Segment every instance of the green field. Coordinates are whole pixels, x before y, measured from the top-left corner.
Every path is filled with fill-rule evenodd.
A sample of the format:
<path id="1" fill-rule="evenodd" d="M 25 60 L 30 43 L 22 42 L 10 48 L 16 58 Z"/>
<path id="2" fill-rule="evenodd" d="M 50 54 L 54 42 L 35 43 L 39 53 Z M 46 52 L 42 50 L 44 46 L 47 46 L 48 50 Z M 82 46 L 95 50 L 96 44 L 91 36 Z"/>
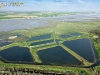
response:
<path id="1" fill-rule="evenodd" d="M 0 19 L 10 19 L 23 18 L 31 18 L 44 17 L 48 17 L 61 16 L 70 15 L 81 14 L 85 14 L 85 12 L 39 12 L 35 11 L 37 12 L 33 11 L 35 12 L 0 12 Z"/>

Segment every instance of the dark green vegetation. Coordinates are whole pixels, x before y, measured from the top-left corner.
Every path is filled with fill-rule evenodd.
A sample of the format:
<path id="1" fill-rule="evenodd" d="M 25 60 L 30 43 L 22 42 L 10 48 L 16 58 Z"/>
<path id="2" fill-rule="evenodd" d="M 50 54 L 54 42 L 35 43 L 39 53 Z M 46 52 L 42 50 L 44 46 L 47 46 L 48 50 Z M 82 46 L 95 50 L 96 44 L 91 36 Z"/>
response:
<path id="1" fill-rule="evenodd" d="M 56 74 L 62 74 L 60 75 L 64 74 L 67 75 L 65 74 L 76 75 L 93 75 L 90 71 L 90 69 L 84 68 L 80 68 L 74 67 L 76 68 L 72 67 L 60 66 L 56 66 L 42 65 L 33 65 L 19 64 L 7 64 L 0 62 L 1 63 L 0 66 L 0 74 L 5 74 L 3 73 L 8 74 L 14 74 L 12 73 L 19 74 L 27 74 L 25 73 L 30 74 L 30 73 L 38 75 L 39 74 L 40 75 L 44 75 L 42 74 L 46 75 L 51 74 L 51 75 Z M 6 65 L 4 67 L 1 65 Z"/>
<path id="2" fill-rule="evenodd" d="M 0 16 L 0 19 L 8 19 L 19 18 L 24 18 L 22 17 L 8 17 Z"/>
<path id="3" fill-rule="evenodd" d="M 95 37 L 94 35 L 94 44 L 99 57 L 100 60 L 100 26 L 97 27 L 97 28 L 90 31 L 90 33 L 92 33 L 96 35 Z"/>
<path id="4" fill-rule="evenodd" d="M 9 35 L 10 33 L 14 34 L 18 34 L 18 33 L 22 35 L 18 37 L 20 37 L 24 35 L 24 36 L 29 37 L 28 38 L 24 40 L 25 39 L 21 39 L 18 43 L 18 41 L 15 41 L 11 44 L 1 47 L 0 46 L 0 50 L 5 51 L 10 48 L 15 47 L 13 46 L 27 47 L 29 48 L 31 53 L 34 58 L 34 61 L 39 64 L 41 64 L 45 61 L 47 61 L 48 64 L 48 61 L 46 60 L 42 60 L 40 59 L 44 59 L 40 57 L 42 56 L 38 56 L 39 52 L 47 53 L 42 57 L 47 58 L 44 56 L 48 55 L 48 59 L 50 58 L 50 54 L 48 52 L 47 54 L 49 48 L 51 50 L 49 50 L 51 54 L 52 54 L 54 58 L 57 57 L 56 60 L 53 60 L 55 64 L 57 59 L 58 62 L 58 55 L 59 56 L 60 56 L 59 58 L 62 59 L 62 57 L 67 58 L 66 56 L 67 54 L 71 55 L 68 57 L 73 58 L 80 59 L 78 55 L 77 57 L 78 52 L 76 51 L 77 49 L 75 51 L 75 52 L 68 51 L 65 49 L 69 49 L 67 48 L 62 48 L 64 49 L 63 50 L 57 48 L 57 49 L 52 50 L 54 49 L 51 48 L 55 47 L 54 48 L 59 46 L 63 46 L 61 44 L 66 41 L 71 42 L 73 39 L 73 41 L 77 41 L 77 39 L 80 39 L 89 38 L 96 40 L 92 37 L 96 35 L 97 34 L 91 33 L 90 32 L 91 30 L 96 29 L 97 29 L 100 24 L 100 22 L 77 22 L 73 23 L 67 22 L 58 22 L 57 24 L 45 27 L 38 28 L 32 29 L 28 29 L 30 30 L 26 29 L 25 30 L 23 29 L 19 30 L 9 31 Z M 27 65 L 21 64 L 8 64 L 1 62 L 0 63 L 1 68 L 3 66 L 4 66 L 8 68 L 13 68 L 13 67 L 17 68 L 21 67 L 19 68 L 27 68 L 31 69 L 31 68 L 39 70 L 49 70 L 49 71 L 51 70 L 56 72 L 59 71 L 63 72 L 67 72 L 69 71 L 73 73 L 74 72 L 75 74 L 73 75 L 92 75 L 89 68 L 85 69 L 87 68 L 76 68 L 75 66 L 75 68 L 63 66 L 54 66 L 38 65 L 29 65 L 25 64 Z M 41 43 L 42 41 L 46 41 L 49 40 L 54 40 L 54 42 L 50 42 L 49 44 L 44 44 L 43 42 L 43 45 L 34 46 L 30 46 L 31 44 L 36 43 Z M 76 36 L 75 36 L 67 38 L 61 38 L 61 35 L 67 35 L 75 32 L 80 34 L 82 35 Z M 96 42 L 93 43 L 97 46 L 95 46 L 97 52 L 99 51 L 98 47 L 100 47 L 100 45 Z M 40 39 L 42 38 L 43 37 L 40 37 L 45 35 L 51 35 L 47 38 Z M 33 37 L 37 37 L 41 38 L 39 39 L 35 40 L 33 39 L 29 41 L 28 40 L 32 38 L 35 38 Z M 83 64 L 83 66 L 90 66 L 91 63 L 87 65 Z M 67 59 L 61 63 L 65 63 L 63 64 L 64 66 Z M 86 61 L 84 61 L 82 62 L 89 63 L 88 60 Z M 75 54 L 76 52 L 76 56 L 72 56 L 73 54 L 73 53 Z M 16 40 L 19 40 L 19 38 L 16 38 Z M 83 41 L 82 41 L 80 45 L 82 45 Z M 60 55 L 61 53 L 65 53 L 61 55 Z M 93 59 L 89 59 L 90 60 L 94 61 L 93 60 Z M 52 59 L 51 61 L 49 60 L 49 62 L 52 62 Z M 58 49 L 58 53 L 56 52 L 57 50 Z M 84 54 L 86 53 L 83 50 Z M 81 56 L 85 58 L 83 55 Z M 72 49 L 73 51 L 75 50 L 74 49 Z M 89 55 L 92 57 L 94 56 Z M 86 59 L 88 59 L 87 57 L 89 56 L 87 56 Z M 6 32 L 4 33 L 5 35 L 6 33 Z M 3 33 L 0 33 L 2 35 Z M 83 44 L 85 45 L 87 43 Z M 80 74 L 78 73 L 83 73 L 81 74 Z M 22 37 L 24 38 L 26 37 Z M 75 44 L 77 44 L 76 42 Z M 83 47 L 84 49 L 84 45 Z M 26 56 L 25 58 L 27 58 Z M 73 61 L 72 63 L 74 63 Z M 59 63 L 58 65 L 60 65 Z M 86 74 L 82 74 L 84 73 Z M 94 73 L 93 75 L 95 75 Z M 20 42 L 21 41 L 23 42 Z M 90 48 L 89 49 L 90 51 Z M 52 52 L 53 51 L 55 52 Z M 99 56 L 99 53 L 98 54 Z"/>

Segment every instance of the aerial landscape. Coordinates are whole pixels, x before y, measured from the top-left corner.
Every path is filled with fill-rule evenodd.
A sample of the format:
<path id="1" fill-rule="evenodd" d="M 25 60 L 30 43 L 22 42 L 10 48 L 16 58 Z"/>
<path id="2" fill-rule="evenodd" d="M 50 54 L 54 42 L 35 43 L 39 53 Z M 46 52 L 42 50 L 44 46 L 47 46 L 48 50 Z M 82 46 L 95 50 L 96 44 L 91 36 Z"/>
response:
<path id="1" fill-rule="evenodd" d="M 87 1 L 85 0 L 55 0 L 45 1 L 47 0 L 28 0 L 30 1 L 22 0 L 14 0 L 16 1 L 10 0 L 3 0 L 5 1 L 0 1 L 0 49 L 0 75 L 100 75 L 100 23 L 100 9 L 96 6 L 100 7 L 99 2 L 100 4 L 100 1 L 98 0 L 95 2 L 92 0 Z M 51 7 L 46 5 L 51 4 Z M 83 5 L 88 5 L 87 7 Z M 73 6 L 68 6 L 71 5 Z"/>

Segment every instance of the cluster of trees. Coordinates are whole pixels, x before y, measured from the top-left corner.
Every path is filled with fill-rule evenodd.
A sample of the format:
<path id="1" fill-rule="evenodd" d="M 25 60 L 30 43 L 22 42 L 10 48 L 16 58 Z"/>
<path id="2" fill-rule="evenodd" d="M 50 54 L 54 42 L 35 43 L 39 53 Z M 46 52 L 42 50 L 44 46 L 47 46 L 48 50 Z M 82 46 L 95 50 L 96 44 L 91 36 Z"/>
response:
<path id="1" fill-rule="evenodd" d="M 99 28 L 95 30 L 91 30 L 90 32 L 95 34 L 99 37 L 96 38 L 97 43 L 100 44 L 100 28 Z"/>

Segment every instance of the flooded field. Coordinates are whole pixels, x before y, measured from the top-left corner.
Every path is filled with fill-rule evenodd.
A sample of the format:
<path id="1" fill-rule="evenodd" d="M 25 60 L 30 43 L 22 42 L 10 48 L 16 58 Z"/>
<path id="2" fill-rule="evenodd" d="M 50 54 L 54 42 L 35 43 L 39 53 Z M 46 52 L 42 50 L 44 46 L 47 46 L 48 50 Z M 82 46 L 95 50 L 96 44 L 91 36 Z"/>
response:
<path id="1" fill-rule="evenodd" d="M 82 63 L 76 59 L 76 58 L 71 55 L 61 47 L 60 46 L 56 46 L 56 47 L 46 49 L 38 51 L 38 54 L 43 63 L 46 64 L 60 65 L 81 65 Z"/>
<path id="2" fill-rule="evenodd" d="M 91 39 L 85 38 L 84 39 L 80 39 L 71 41 L 65 41 L 63 44 L 78 54 L 84 58 L 91 62 L 96 62 L 98 59 L 98 57 L 95 49 Z"/>
<path id="3" fill-rule="evenodd" d="M 50 17 L 35 18 L 25 19 L 14 19 L 4 20 L 0 20 L 0 32 L 3 31 L 9 31 L 19 29 L 27 29 L 39 27 L 43 27 L 46 26 L 51 25 L 53 24 L 49 22 L 51 21 L 55 21 L 54 20 L 62 22 L 86 22 L 94 20 L 100 19 L 100 14 L 79 14 L 75 15 L 70 15 L 64 16 Z"/>
<path id="4" fill-rule="evenodd" d="M 16 47 L 13 47 L 0 51 L 0 57 L 1 57 L 6 60 L 12 62 L 33 62 L 34 60 L 32 57 L 32 56 L 28 48 L 15 46 Z"/>

